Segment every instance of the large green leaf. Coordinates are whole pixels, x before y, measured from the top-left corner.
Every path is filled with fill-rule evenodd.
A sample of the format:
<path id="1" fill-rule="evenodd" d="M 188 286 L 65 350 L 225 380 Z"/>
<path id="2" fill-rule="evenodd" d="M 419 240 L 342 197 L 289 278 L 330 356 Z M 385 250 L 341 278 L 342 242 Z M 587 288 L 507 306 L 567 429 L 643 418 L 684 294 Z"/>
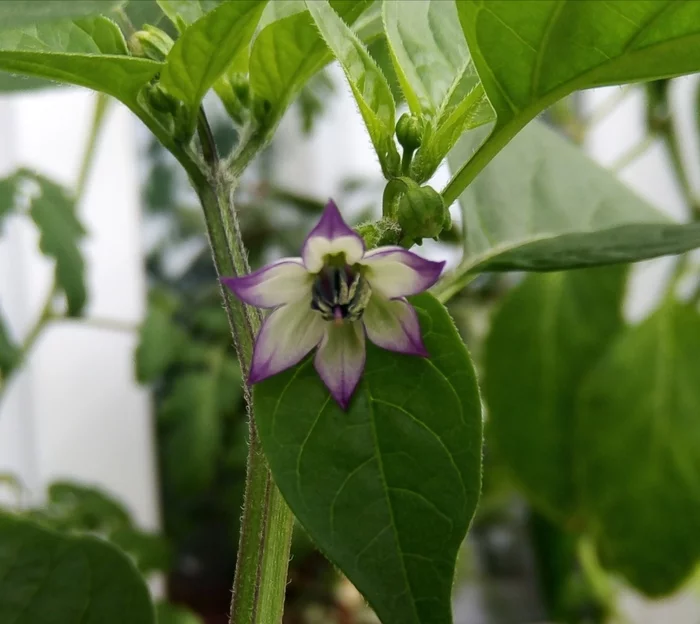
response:
<path id="1" fill-rule="evenodd" d="M 566 521 L 577 512 L 578 498 L 573 467 L 577 448 L 574 433 L 576 399 L 582 378 L 598 360 L 615 334 L 622 329 L 621 306 L 625 285 L 626 267 L 618 266 L 529 276 L 509 294 L 493 319 L 485 350 L 484 393 L 489 412 L 487 441 L 493 444 L 500 458 L 509 468 L 513 477 L 538 505 L 557 520 Z"/>
<path id="2" fill-rule="evenodd" d="M 636 261 L 666 254 L 676 254 L 700 246 L 700 224 L 676 224 L 645 202 L 609 172 L 596 164 L 578 148 L 538 121 L 533 121 L 489 164 L 460 197 L 464 220 L 465 254 L 460 272 L 515 270 L 548 271 Z M 468 158 L 473 145 L 467 133 L 448 158 L 453 168 Z"/>
<path id="3" fill-rule="evenodd" d="M 263 19 L 267 17 L 271 20 L 265 25 L 256 37 L 252 46 L 249 71 L 251 88 L 256 96 L 267 102 L 276 118 L 280 117 L 291 101 L 308 79 L 332 59 L 332 55 L 319 33 L 309 13 L 301 1 L 297 3 L 270 3 Z M 337 0 L 331 3 L 336 11 L 348 24 L 352 24 L 368 5 L 367 0 Z M 287 6 L 296 10 L 287 15 L 276 15 Z M 274 9 L 275 15 L 267 16 L 268 12 Z"/>
<path id="4" fill-rule="evenodd" d="M 596 537 L 603 562 L 626 576 L 637 588 L 651 595 L 660 595 L 674 590 L 693 570 L 700 555 L 700 543 L 697 530 L 700 522 L 700 385 L 697 381 L 700 368 L 700 318 L 693 308 L 680 303 L 668 302 L 641 325 L 630 329 L 618 339 L 585 384 L 578 422 L 578 461 L 584 501 L 591 513 L 590 529 Z"/>
<path id="5" fill-rule="evenodd" d="M 85 304 L 87 297 L 84 278 L 84 264 L 79 245 L 85 232 L 75 213 L 75 200 L 70 192 L 45 177 L 24 170 L 17 173 L 21 184 L 17 185 L 26 189 L 29 200 L 29 213 L 40 233 L 39 245 L 42 252 L 55 260 L 55 282 L 58 288 L 66 294 L 69 316 L 78 316 Z"/>
<path id="6" fill-rule="evenodd" d="M 427 123 L 421 146 L 412 169 L 412 176 L 419 181 L 428 180 L 464 131 L 492 121 L 495 117 L 470 57 L 466 41 L 461 31 L 454 3 L 434 0 L 397 0 L 383 3 L 383 16 L 387 39 L 390 45 L 395 69 L 411 111 L 415 114 L 427 117 Z"/>
<path id="7" fill-rule="evenodd" d="M 117 26 L 107 18 L 84 19 L 77 22 L 63 21 L 51 24 L 38 24 L 19 29 L 0 32 L 0 71 L 33 76 L 77 85 L 104 92 L 119 99 L 142 117 L 143 110 L 137 99 L 139 91 L 159 71 L 161 64 L 150 60 L 126 56 L 122 37 Z"/>
<path id="8" fill-rule="evenodd" d="M 385 175 L 398 173 L 399 158 L 393 138 L 395 123 L 395 104 L 388 82 L 360 39 L 335 11 L 326 0 L 318 1 L 307 1 L 308 9 L 322 36 L 343 69 L 355 98 Z"/>
<path id="9" fill-rule="evenodd" d="M 497 115 L 496 128 L 469 163 L 463 166 L 443 192 L 446 202 L 452 203 L 486 164 L 527 122 L 552 103 L 577 89 L 669 77 L 700 71 L 700 2 L 679 0 L 618 0 L 583 2 L 576 0 L 538 0 L 523 2 L 504 0 L 458 0 L 457 4 L 461 22 L 477 70 Z"/>
<path id="10" fill-rule="evenodd" d="M 157 0 L 157 4 L 175 26 L 179 28 L 181 24 L 188 25 L 197 21 L 207 13 L 219 6 L 221 0 Z"/>
<path id="11" fill-rule="evenodd" d="M 455 5 L 450 2 L 436 2 L 429 0 L 396 0 L 383 3 L 383 18 L 387 37 L 395 63 L 395 67 L 404 95 L 412 113 L 434 115 L 446 97 L 455 78 L 470 61 L 469 51 L 460 27 Z"/>
<path id="12" fill-rule="evenodd" d="M 92 537 L 62 535 L 15 516 L 0 513 L 0 621 L 15 624 L 134 624 L 154 624 L 155 618 L 147 586 L 132 563 L 125 555 L 103 540 Z"/>
<path id="13" fill-rule="evenodd" d="M 481 407 L 474 371 L 468 355 L 446 310 L 429 294 L 413 298 L 431 359 L 399 355 L 368 346 L 365 374 L 346 413 L 331 399 L 309 360 L 256 386 L 254 396 L 259 433 L 276 482 L 297 518 L 325 554 L 338 565 L 368 600 L 384 624 L 445 624 L 451 622 L 451 591 L 456 556 L 474 512 L 480 490 L 481 440 Z"/>
<path id="14" fill-rule="evenodd" d="M 202 17 L 187 28 L 171 49 L 161 73 L 161 84 L 166 91 L 186 104 L 189 115 L 189 128 L 194 129 L 200 104 L 204 96 L 231 63 L 236 56 L 248 47 L 267 0 L 236 0 L 236 2 L 226 2 Z"/>
<path id="15" fill-rule="evenodd" d="M 54 0 L 3 0 L 0 4 L 0 29 L 9 29 L 34 24 L 83 17 L 98 14 L 105 14 L 111 12 L 125 4 L 126 0 L 84 0 L 67 2 Z"/>

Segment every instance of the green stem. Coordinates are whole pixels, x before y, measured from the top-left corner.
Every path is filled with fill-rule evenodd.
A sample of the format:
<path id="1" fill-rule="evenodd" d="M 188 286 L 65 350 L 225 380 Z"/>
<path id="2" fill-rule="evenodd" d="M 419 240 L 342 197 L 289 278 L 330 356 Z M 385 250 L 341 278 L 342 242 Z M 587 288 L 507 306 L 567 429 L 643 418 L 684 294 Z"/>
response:
<path id="1" fill-rule="evenodd" d="M 85 147 L 76 185 L 74 191 L 76 201 L 83 196 L 91 167 L 100 132 L 110 101 L 110 97 L 103 93 L 96 93 L 92 120 L 90 129 Z"/>
<path id="2" fill-rule="evenodd" d="M 272 479 L 258 436 L 255 421 L 250 387 L 246 384 L 244 390 L 249 413 L 249 448 L 243 511 L 236 569 L 232 594 L 230 624 L 278 624 L 282 619 L 293 522 L 293 517 Z M 267 139 L 265 133 L 254 133 L 246 137 L 239 150 L 225 168 L 216 167 L 206 184 L 195 185 L 203 207 L 216 270 L 219 277 L 242 275 L 250 271 L 233 200 L 233 191 L 240 175 L 264 146 Z M 246 377 L 250 365 L 255 337 L 260 329 L 262 318 L 258 310 L 240 302 L 222 286 L 222 294 L 233 336 L 235 349 Z M 199 130 L 200 140 L 205 147 L 205 159 L 211 164 L 215 163 L 211 156 L 215 152 L 205 123 L 200 123 Z"/>

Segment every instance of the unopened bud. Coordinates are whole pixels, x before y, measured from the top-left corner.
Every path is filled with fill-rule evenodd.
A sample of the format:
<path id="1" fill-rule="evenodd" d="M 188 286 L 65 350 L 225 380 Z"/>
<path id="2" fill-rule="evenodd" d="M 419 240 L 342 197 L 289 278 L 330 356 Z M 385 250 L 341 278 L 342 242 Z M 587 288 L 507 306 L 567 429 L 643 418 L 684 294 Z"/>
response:
<path id="1" fill-rule="evenodd" d="M 418 148 L 421 144 L 425 127 L 423 119 L 417 116 L 406 113 L 404 113 L 397 122 L 396 127 L 396 134 L 398 141 L 404 149 L 412 151 Z"/>
<path id="2" fill-rule="evenodd" d="M 144 57 L 161 62 L 165 60 L 174 43 L 171 37 L 163 31 L 151 25 L 145 25 L 143 30 L 138 31 L 133 34 L 131 38 L 131 48 L 136 55 Z"/>
<path id="3" fill-rule="evenodd" d="M 397 216 L 404 237 L 419 243 L 425 238 L 436 238 L 446 225 L 451 223 L 449 213 L 446 209 L 441 195 L 429 186 L 410 185 L 399 201 Z"/>

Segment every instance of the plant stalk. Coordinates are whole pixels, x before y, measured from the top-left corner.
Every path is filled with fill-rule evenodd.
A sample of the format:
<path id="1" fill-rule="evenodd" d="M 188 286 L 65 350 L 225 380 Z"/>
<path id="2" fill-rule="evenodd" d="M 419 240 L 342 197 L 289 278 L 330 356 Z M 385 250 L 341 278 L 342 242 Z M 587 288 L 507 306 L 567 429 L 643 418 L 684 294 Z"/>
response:
<path id="1" fill-rule="evenodd" d="M 232 593 L 230 624 L 278 624 L 282 619 L 293 522 L 293 516 L 273 481 L 257 434 L 250 387 L 246 382 L 244 389 L 249 419 L 249 447 L 243 511 L 236 569 Z M 203 208 L 216 271 L 219 277 L 244 275 L 250 271 L 233 200 L 233 192 L 239 176 L 267 141 L 264 135 L 250 134 L 231 162 L 224 167 L 220 163 L 206 119 L 200 115 L 199 134 L 205 158 L 210 169 L 206 184 L 195 184 Z M 239 301 L 221 285 L 222 295 L 233 336 L 235 349 L 245 377 L 248 373 L 255 339 L 262 322 L 260 311 Z"/>

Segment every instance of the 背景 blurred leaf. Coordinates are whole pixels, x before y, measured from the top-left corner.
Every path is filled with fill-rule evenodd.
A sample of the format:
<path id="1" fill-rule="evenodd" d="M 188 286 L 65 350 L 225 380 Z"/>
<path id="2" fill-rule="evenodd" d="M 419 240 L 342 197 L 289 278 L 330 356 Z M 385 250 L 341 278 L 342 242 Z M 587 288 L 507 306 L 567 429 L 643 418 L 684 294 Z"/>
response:
<path id="1" fill-rule="evenodd" d="M 156 604 L 156 620 L 157 624 L 203 624 L 202 619 L 194 613 L 180 606 L 162 602 Z"/>
<path id="2" fill-rule="evenodd" d="M 179 28 L 178 17 L 186 25 L 190 25 L 220 5 L 221 0 L 157 0 L 157 3 L 163 12 L 174 25 Z"/>
<path id="3" fill-rule="evenodd" d="M 18 188 L 25 188 L 29 202 L 29 213 L 40 233 L 39 245 L 42 252 L 55 260 L 55 282 L 57 287 L 65 293 L 68 306 L 68 316 L 77 316 L 81 313 L 87 298 L 84 275 L 84 263 L 79 244 L 85 232 L 75 213 L 75 199 L 68 190 L 44 177 L 22 169 L 18 174 L 19 180 Z"/>
<path id="4" fill-rule="evenodd" d="M 578 148 L 538 121 L 533 121 L 493 160 L 461 195 L 460 203 L 464 217 L 465 256 L 459 272 L 515 270 L 549 271 L 637 261 L 662 255 L 680 253 L 700 246 L 700 224 L 676 224 L 636 195 L 610 172 L 597 165 Z M 448 159 L 453 168 L 468 158 L 472 145 L 468 134 L 463 137 Z"/>
<path id="5" fill-rule="evenodd" d="M 509 468 L 512 476 L 524 489 L 531 500 L 557 520 L 565 522 L 576 512 L 579 504 L 574 471 L 575 456 L 579 450 L 575 438 L 575 416 L 576 400 L 582 379 L 600 357 L 613 338 L 622 328 L 621 304 L 625 289 L 626 266 L 615 266 L 529 276 L 507 295 L 493 319 L 485 347 L 484 394 L 489 413 L 487 440 L 493 444 L 498 456 Z"/>
<path id="6" fill-rule="evenodd" d="M 167 396 L 163 400 L 158 417 L 164 429 L 164 453 L 165 472 L 169 486 L 175 491 L 183 495 L 199 491 L 211 485 L 219 459 L 222 441 L 222 428 L 225 415 L 236 409 L 242 390 L 240 368 L 235 360 L 220 349 L 210 350 L 207 367 L 200 370 L 195 369 L 182 373 L 175 378 Z"/>
<path id="7" fill-rule="evenodd" d="M 55 481 L 48 488 L 47 512 L 56 523 L 56 528 L 78 531 L 96 531 L 108 533 L 119 528 L 131 526 L 131 520 L 128 512 L 124 505 L 97 488 L 65 481 Z"/>
<path id="8" fill-rule="evenodd" d="M 17 624 L 155 624 L 154 611 L 146 584 L 128 557 L 104 540 L 88 536 L 63 535 L 17 516 L 0 513 L 0 621 Z"/>
<path id="9" fill-rule="evenodd" d="M 472 363 L 446 310 L 431 295 L 424 294 L 411 299 L 418 312 L 429 359 L 392 353 L 368 345 L 365 372 L 347 411 L 342 411 L 329 395 L 309 359 L 299 365 L 255 386 L 254 401 L 260 438 L 276 482 L 300 523 L 323 551 L 363 593 L 384 624 L 446 624 L 451 622 L 451 594 L 456 556 L 476 506 L 480 488 L 481 446 L 481 406 Z"/>
<path id="10" fill-rule="evenodd" d="M 603 564 L 623 574 L 637 589 L 655 597 L 671 592 L 695 569 L 700 553 L 697 531 L 700 520 L 700 387 L 696 380 L 700 369 L 700 315 L 691 305 L 668 301 L 641 325 L 629 329 L 619 337 L 585 382 L 577 422 L 577 463 L 584 503 L 591 516 L 588 529 L 594 534 Z"/>
<path id="11" fill-rule="evenodd" d="M 386 176 L 398 174 L 399 157 L 394 143 L 395 105 L 388 82 L 360 39 L 326 1 L 312 1 L 305 3 L 323 38 L 340 64 L 347 78 L 383 170 Z"/>
<path id="12" fill-rule="evenodd" d="M 189 129 L 194 130 L 200 103 L 207 92 L 224 72 L 236 56 L 248 47 L 267 0 L 236 0 L 236 2 L 226 2 L 205 15 L 188 27 L 177 40 L 169 53 L 161 73 L 161 86 L 172 95 L 186 104 L 189 118 Z"/>
<path id="13" fill-rule="evenodd" d="M 564 96 L 578 89 L 676 76 L 700 71 L 700 32 L 696 26 L 700 20 L 700 3 L 670 0 L 585 2 L 574 0 L 539 0 L 532 2 L 484 2 L 480 0 L 460 0 L 457 4 L 461 23 L 476 67 L 489 99 L 497 114 L 497 121 L 493 131 L 471 160 L 460 163 L 461 167 L 443 192 L 446 203 L 451 205 L 491 158 L 526 124 L 542 110 Z"/>
<path id="14" fill-rule="evenodd" d="M 187 340 L 187 336 L 184 331 L 173 319 L 176 305 L 174 301 L 161 292 L 155 291 L 150 293 L 148 312 L 139 332 L 139 343 L 137 347 L 135 357 L 136 379 L 141 383 L 147 383 L 155 381 L 163 375 L 171 364 L 181 357 Z"/>
<path id="15" fill-rule="evenodd" d="M 45 22 L 49 22 L 84 17 L 91 15 L 111 13 L 126 3 L 126 0 L 84 0 L 68 2 L 52 0 L 3 0 L 0 4 L 0 30 L 15 28 Z"/>

